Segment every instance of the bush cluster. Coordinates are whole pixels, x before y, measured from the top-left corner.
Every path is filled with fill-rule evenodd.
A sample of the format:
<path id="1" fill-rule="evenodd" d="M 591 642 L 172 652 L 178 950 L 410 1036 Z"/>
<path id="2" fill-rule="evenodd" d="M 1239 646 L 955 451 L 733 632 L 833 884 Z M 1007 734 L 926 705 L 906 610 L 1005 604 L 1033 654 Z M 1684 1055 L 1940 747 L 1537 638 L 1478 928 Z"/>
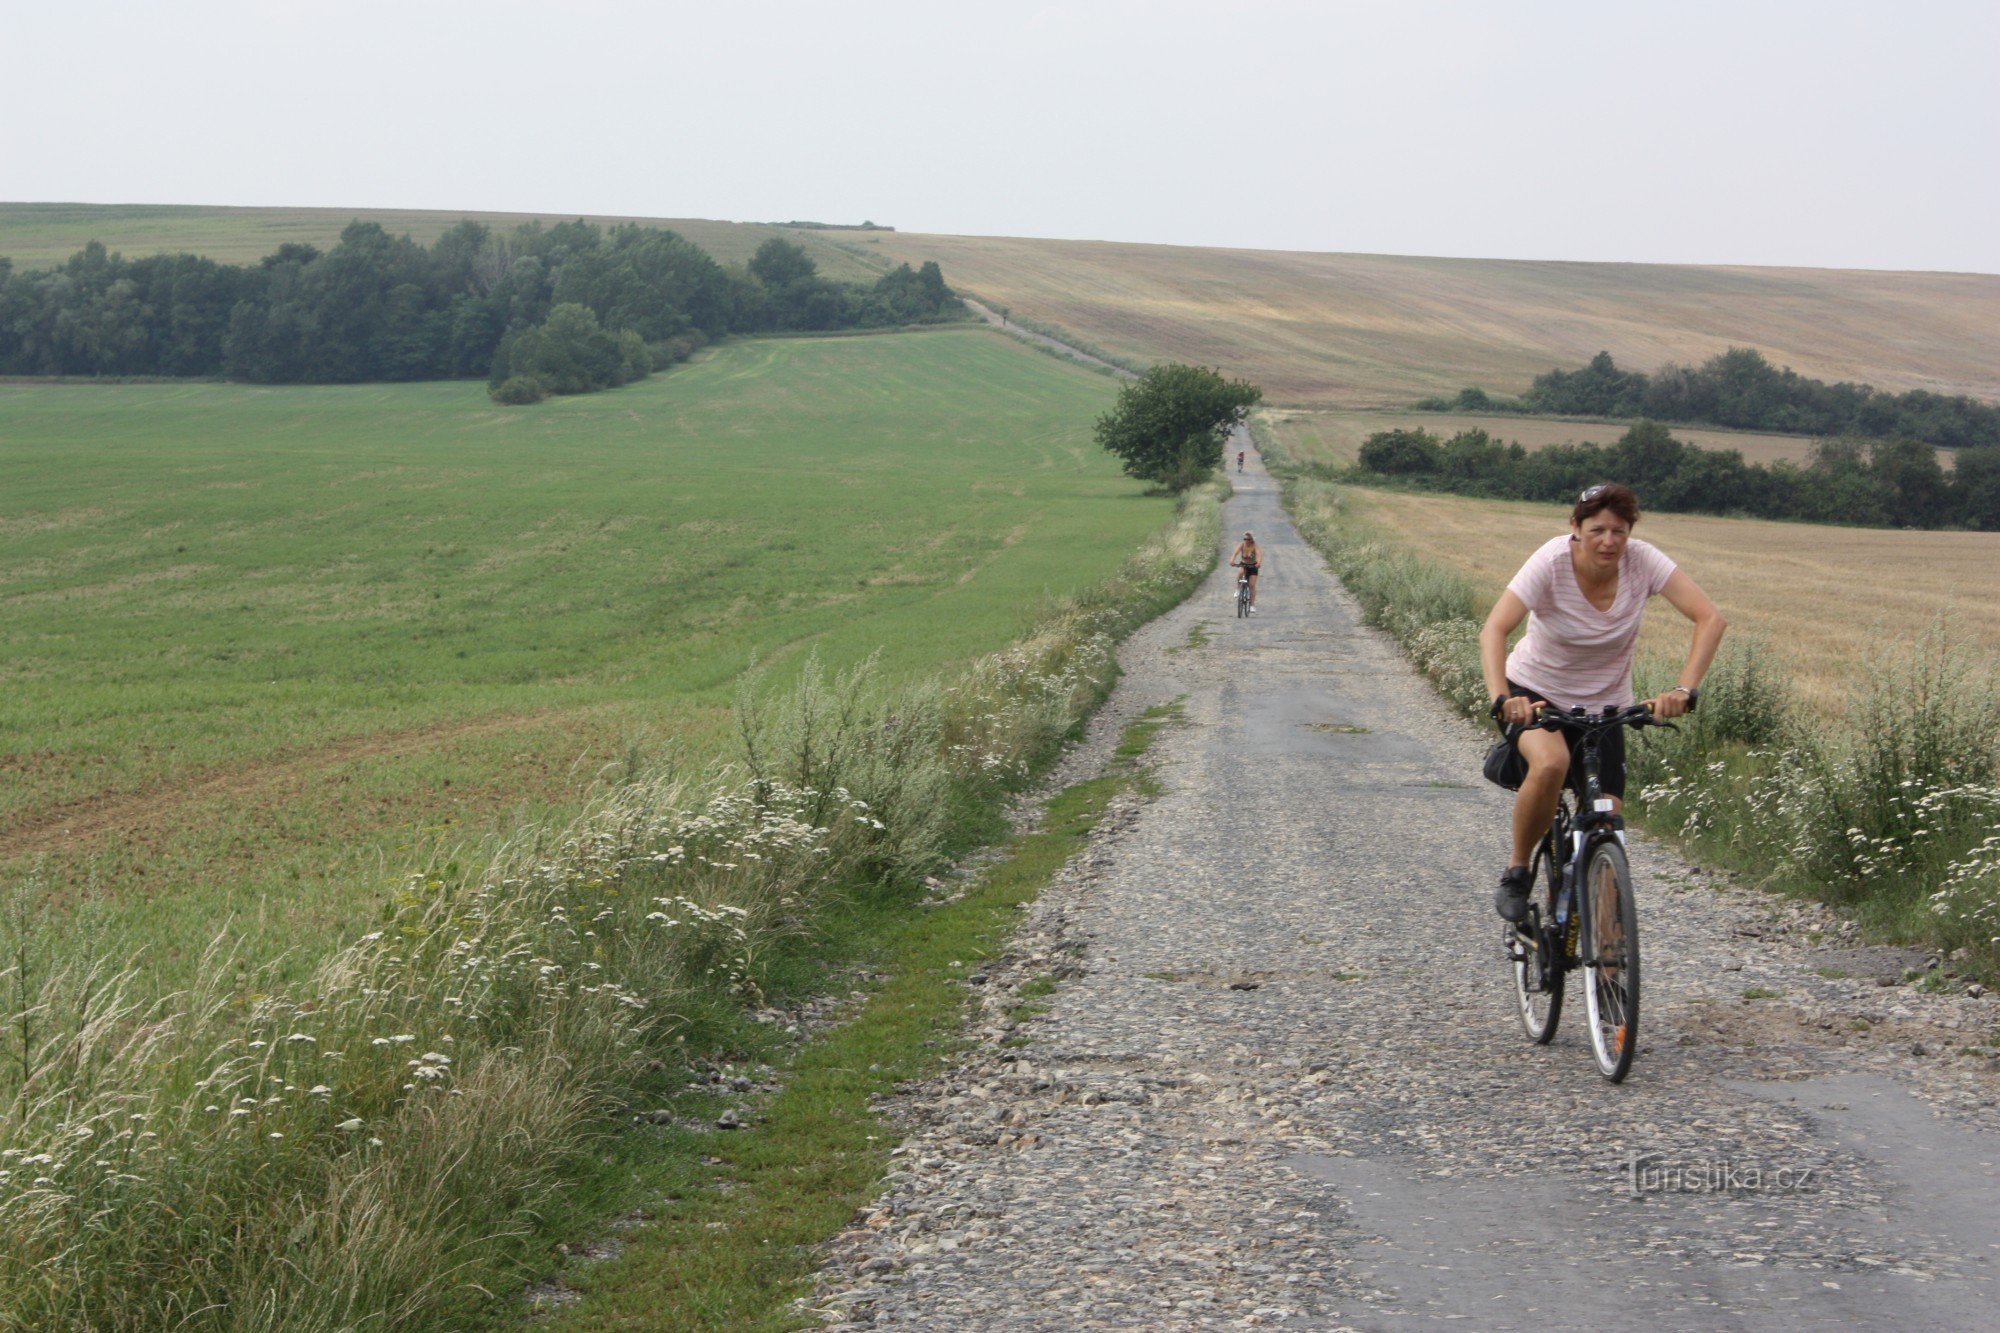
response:
<path id="1" fill-rule="evenodd" d="M 2000 447 L 1960 450 L 1951 473 L 1943 469 L 1932 446 L 1910 439 L 1817 440 L 1804 467 L 1784 460 L 1767 465 L 1747 463 L 1738 450 L 1709 449 L 1676 440 L 1660 422 L 1639 422 L 1608 447 L 1590 443 L 1550 445 L 1531 452 L 1476 428 L 1446 438 L 1418 428 L 1372 433 L 1358 452 L 1358 472 L 1452 493 L 1568 504 L 1588 484 L 1612 478 L 1633 486 L 1648 508 L 1666 512 L 1708 512 L 1848 525 L 1923 528 L 1954 526 L 2000 531 Z"/>
<path id="2" fill-rule="evenodd" d="M 1572 371 L 1552 370 L 1536 378 L 1520 399 L 1497 397 L 1471 386 L 1452 398 L 1428 398 L 1416 404 L 1420 409 L 1645 418 L 1663 421 L 1807 435 L 1913 439 L 1944 447 L 2000 446 L 2000 407 L 1961 395 L 1947 396 L 1916 389 L 1898 395 L 1853 382 L 1827 383 L 1774 367 L 1755 349 L 1731 348 L 1694 368 L 1669 364 L 1653 376 L 1618 369 L 1609 353 L 1601 351 L 1587 366 Z"/>
<path id="3" fill-rule="evenodd" d="M 193 991 L 143 1003 L 130 962 L 97 955 L 84 932 L 54 928 L 31 891 L 0 916 L 0 1328 L 328 1329 L 464 1326 L 491 1315 L 489 1294 L 537 1263 L 534 1226 L 591 1167 L 592 1145 L 623 1122 L 647 1067 L 681 1060 L 690 1015 L 713 1003 L 758 1001 L 767 957 L 780 942 L 809 934 L 830 896 L 870 883 L 920 884 L 968 810 L 985 819 L 1111 687 L 1115 639 L 1185 596 L 1214 564 L 1220 493 L 1213 485 L 1185 501 L 1174 524 L 1107 582 L 1050 608 L 1025 639 L 949 681 L 884 688 L 867 669 L 832 679 L 813 667 L 776 703 L 742 701 L 743 759 L 693 776 L 629 780 L 612 787 L 567 831 L 525 830 L 480 874 L 445 866 L 409 876 L 382 925 L 290 989 L 270 970 L 216 951 Z"/>

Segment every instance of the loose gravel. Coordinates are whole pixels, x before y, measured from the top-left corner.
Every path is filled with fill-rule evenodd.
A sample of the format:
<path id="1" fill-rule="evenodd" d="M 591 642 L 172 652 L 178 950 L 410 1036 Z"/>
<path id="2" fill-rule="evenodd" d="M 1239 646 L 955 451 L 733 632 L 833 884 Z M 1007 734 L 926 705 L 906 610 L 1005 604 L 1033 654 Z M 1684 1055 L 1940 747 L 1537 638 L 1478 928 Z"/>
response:
<path id="1" fill-rule="evenodd" d="M 1538 1049 L 1521 1036 L 1491 900 L 1511 798 L 1478 780 L 1484 736 L 1445 707 L 1355 606 L 1283 516 L 1267 475 L 1239 477 L 1224 535 L 1255 529 L 1266 552 L 1258 616 L 1236 620 L 1228 569 L 1125 645 L 1121 686 L 1056 776 L 1063 783 L 1101 771 L 1123 726 L 1150 706 L 1183 699 L 1187 725 L 1162 731 L 1151 752 L 1164 792 L 1116 802 L 1089 846 L 1033 905 L 1008 953 L 967 979 L 980 1001 L 969 1055 L 941 1078 L 905 1088 L 887 1109 L 910 1131 L 884 1192 L 829 1247 L 809 1312 L 840 1328 L 1427 1327 L 1450 1319 L 1496 1330 L 1664 1322 L 1673 1327 L 1990 1326 L 2000 1245 L 2000 1000 L 1905 984 L 1922 955 L 1863 946 L 1831 912 L 1742 890 L 1643 837 L 1633 839 L 1646 970 L 1641 1052 L 1625 1085 L 1607 1085 L 1591 1065 L 1576 986 L 1556 1042 Z"/>

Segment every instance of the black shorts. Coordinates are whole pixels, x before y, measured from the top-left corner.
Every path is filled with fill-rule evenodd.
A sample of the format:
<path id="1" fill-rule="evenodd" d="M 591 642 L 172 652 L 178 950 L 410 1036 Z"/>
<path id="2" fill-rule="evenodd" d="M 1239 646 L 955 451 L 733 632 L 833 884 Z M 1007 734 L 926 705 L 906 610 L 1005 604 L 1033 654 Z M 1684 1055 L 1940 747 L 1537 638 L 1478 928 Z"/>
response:
<path id="1" fill-rule="evenodd" d="M 1600 790 L 1603 795 L 1623 799 L 1626 791 L 1626 727 L 1620 726 L 1601 733 L 1599 739 Z M 1583 798 L 1583 775 L 1579 765 L 1574 762 L 1576 737 L 1574 732 L 1559 730 L 1554 733 L 1562 739 L 1572 755 L 1572 763 L 1567 781 L 1580 802 Z M 1507 683 L 1509 695 L 1541 699 L 1546 697 L 1541 692 L 1522 687 L 1509 679 Z"/>
<path id="2" fill-rule="evenodd" d="M 1247 563 L 1240 566 L 1242 574 L 1246 576 L 1256 576 L 1259 572 L 1259 565 L 1252 563 Z"/>

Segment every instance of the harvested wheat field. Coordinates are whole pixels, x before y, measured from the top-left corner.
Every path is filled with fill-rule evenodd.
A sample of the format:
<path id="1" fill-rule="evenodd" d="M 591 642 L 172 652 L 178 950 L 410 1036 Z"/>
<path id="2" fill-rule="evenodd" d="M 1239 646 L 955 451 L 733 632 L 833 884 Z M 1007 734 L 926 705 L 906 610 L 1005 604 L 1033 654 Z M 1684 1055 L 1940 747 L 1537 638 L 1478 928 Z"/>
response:
<path id="1" fill-rule="evenodd" d="M 1206 363 L 1260 383 L 1272 404 L 1393 406 L 1470 384 L 1514 394 L 1547 368 L 1578 366 L 1602 348 L 1628 368 L 1653 371 L 1665 362 L 1696 363 L 1732 345 L 1756 347 L 1776 363 L 1818 378 L 2000 398 L 2000 275 L 1513 261 L 1216 249 L 1100 242 L 896 233 L 849 233 L 854 248 L 912 262 L 936 258 L 954 286 L 1027 318 L 1055 324 L 1118 356 Z"/>
<path id="2" fill-rule="evenodd" d="M 1502 414 L 1482 415 L 1447 413 L 1276 409 L 1264 414 L 1289 456 L 1309 464 L 1346 468 L 1356 462 L 1360 447 L 1372 433 L 1396 429 L 1422 429 L 1444 438 L 1466 430 L 1483 430 L 1496 439 L 1519 443 L 1531 452 L 1553 444 L 1590 442 L 1608 446 L 1622 436 L 1635 422 L 1572 418 L 1544 418 Z M 1671 427 L 1674 438 L 1709 450 L 1738 450 L 1749 463 L 1767 464 L 1782 460 L 1804 464 L 1814 443 L 1811 437 L 1675 425 Z M 1946 467 L 1951 466 L 1952 451 L 1941 449 L 1938 454 Z"/>
<path id="3" fill-rule="evenodd" d="M 1731 636 L 1756 636 L 1788 667 L 1804 696 L 1836 708 L 1882 654 L 1915 641 L 1939 621 L 1989 659 L 2000 657 L 2000 599 L 1993 595 L 1994 573 L 2000 566 L 2000 533 L 1920 532 L 1836 527 L 1673 514 L 1649 514 L 1637 533 L 1665 550 L 1710 594 L 1731 621 Z M 1464 573 L 1495 596 L 1537 544 L 1565 530 L 1566 513 L 1553 506 L 1351 488 L 1358 514 L 1395 534 L 1392 538 Z M 1641 654 L 1662 654 L 1677 662 L 1687 647 L 1687 623 L 1661 602 L 1648 613 Z"/>

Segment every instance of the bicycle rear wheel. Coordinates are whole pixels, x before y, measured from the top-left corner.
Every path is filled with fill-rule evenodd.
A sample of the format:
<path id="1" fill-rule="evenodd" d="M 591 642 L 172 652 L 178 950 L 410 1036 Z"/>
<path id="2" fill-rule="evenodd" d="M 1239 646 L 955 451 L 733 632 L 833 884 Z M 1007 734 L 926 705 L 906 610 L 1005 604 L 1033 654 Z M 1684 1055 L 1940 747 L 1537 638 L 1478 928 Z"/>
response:
<path id="1" fill-rule="evenodd" d="M 1546 844 L 1536 852 L 1534 863 L 1539 901 L 1531 901 L 1528 916 L 1510 946 L 1514 957 L 1513 972 L 1520 1018 L 1527 1037 L 1537 1044 L 1547 1044 L 1557 1032 L 1564 1000 L 1567 968 L 1561 955 L 1562 941 L 1554 926 L 1559 869 L 1548 857 Z"/>
<path id="2" fill-rule="evenodd" d="M 1628 861 L 1620 843 L 1608 840 L 1593 846 L 1587 860 L 1580 902 L 1588 1014 L 1593 1055 L 1600 1072 L 1613 1083 L 1623 1080 L 1632 1065 L 1638 1040 L 1640 989 L 1640 953 L 1635 904 Z"/>

